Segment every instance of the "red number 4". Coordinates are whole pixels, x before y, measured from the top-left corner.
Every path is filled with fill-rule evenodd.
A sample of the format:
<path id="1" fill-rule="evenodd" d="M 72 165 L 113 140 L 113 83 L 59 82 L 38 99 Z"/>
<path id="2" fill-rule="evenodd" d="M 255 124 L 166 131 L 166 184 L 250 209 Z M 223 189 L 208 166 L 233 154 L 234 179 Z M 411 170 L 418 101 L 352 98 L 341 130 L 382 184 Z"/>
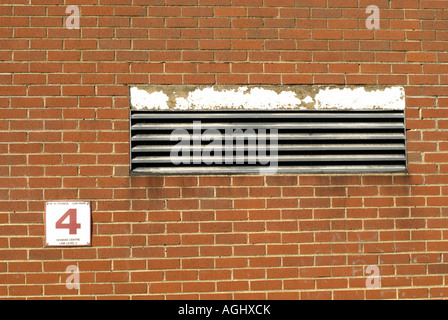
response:
<path id="1" fill-rule="evenodd" d="M 69 229 L 69 234 L 77 234 L 77 229 L 81 228 L 81 224 L 77 224 L 77 210 L 75 209 L 69 209 L 56 223 L 56 229 Z M 69 223 L 63 223 L 63 222 L 68 216 L 69 218 Z"/>

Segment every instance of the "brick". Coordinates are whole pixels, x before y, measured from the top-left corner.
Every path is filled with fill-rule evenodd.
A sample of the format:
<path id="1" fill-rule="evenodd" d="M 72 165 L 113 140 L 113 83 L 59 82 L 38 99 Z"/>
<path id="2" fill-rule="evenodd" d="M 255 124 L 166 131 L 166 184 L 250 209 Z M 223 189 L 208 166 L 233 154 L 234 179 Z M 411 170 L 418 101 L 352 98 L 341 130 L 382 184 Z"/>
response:
<path id="1" fill-rule="evenodd" d="M 224 8 L 217 7 L 219 8 L 215 8 L 214 13 L 216 17 L 237 17 L 246 16 L 246 9 L 244 8 Z"/>
<path id="2" fill-rule="evenodd" d="M 436 60 L 435 54 L 431 53 L 407 53 L 406 58 L 408 62 L 435 62 Z"/>

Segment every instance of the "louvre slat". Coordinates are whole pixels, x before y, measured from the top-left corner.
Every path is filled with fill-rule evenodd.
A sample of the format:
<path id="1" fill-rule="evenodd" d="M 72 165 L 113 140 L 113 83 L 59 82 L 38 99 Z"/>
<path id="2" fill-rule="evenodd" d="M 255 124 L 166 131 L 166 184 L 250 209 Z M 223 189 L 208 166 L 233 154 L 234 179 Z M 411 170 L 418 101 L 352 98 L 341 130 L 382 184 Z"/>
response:
<path id="1" fill-rule="evenodd" d="M 331 144 L 320 145 L 316 144 L 310 145 L 289 144 L 285 145 L 278 145 L 278 151 L 305 151 L 340 150 L 405 150 L 405 144 L 337 144 L 329 145 Z M 168 145 L 156 146 L 154 145 L 142 145 L 131 148 L 133 152 L 170 152 L 174 146 Z M 225 151 L 226 148 L 225 145 L 214 147 L 214 150 L 219 151 Z M 248 146 L 244 146 L 243 149 L 248 151 L 249 147 Z M 208 147 L 204 145 L 200 148 L 203 149 Z"/>
<path id="2" fill-rule="evenodd" d="M 352 133 L 354 134 L 346 133 L 333 134 L 311 133 L 278 133 L 278 139 L 281 140 L 349 140 L 404 140 L 405 137 L 404 133 Z M 171 134 L 137 134 L 132 137 L 132 141 L 169 141 L 172 139 Z M 230 139 L 235 139 L 243 137 L 246 138 L 251 138 L 255 135 L 247 134 L 240 135 L 235 133 Z M 216 139 L 218 135 L 202 133 L 201 137 L 204 139 Z M 269 138 L 269 135 L 260 134 L 254 136 L 261 139 Z M 222 135 L 219 135 L 219 137 L 226 138 Z"/>
<path id="3" fill-rule="evenodd" d="M 333 162 L 347 161 L 345 162 L 368 161 L 378 160 L 385 161 L 404 161 L 404 155 L 384 154 L 367 154 L 365 155 L 286 155 L 277 155 L 278 162 L 314 162 L 318 161 Z M 168 156 L 138 156 L 131 161 L 134 163 L 171 163 L 175 159 L 181 163 L 193 163 L 193 157 L 175 156 L 172 157 Z M 273 157 L 257 156 L 252 157 L 255 161 L 266 163 L 273 161 Z M 201 159 L 201 163 L 216 163 L 216 157 L 202 156 Z M 233 156 L 228 158 L 231 164 L 238 164 L 238 157 Z M 243 159 L 245 164 L 250 161 L 251 157 L 244 156 L 239 159 Z M 224 154 L 221 159 L 223 163 L 225 162 Z"/>
<path id="4" fill-rule="evenodd" d="M 294 113 L 278 112 L 240 112 L 236 113 L 222 112 L 212 112 L 204 113 L 196 112 L 192 113 L 174 112 L 163 112 L 159 113 L 135 113 L 132 115 L 132 119 L 142 120 L 145 119 L 191 119 L 220 119 L 224 118 L 233 119 L 239 119 L 243 116 L 249 119 L 298 119 L 313 119 L 328 118 L 332 119 L 336 118 L 349 119 L 365 119 L 374 118 L 399 119 L 403 118 L 403 113 L 399 112 L 390 113 L 368 112 L 351 113 L 331 112 L 298 112 Z"/>
<path id="5" fill-rule="evenodd" d="M 186 167 L 139 167 L 134 170 L 135 173 L 140 174 L 149 174 L 164 175 L 177 174 L 181 175 L 196 174 L 237 174 L 243 172 L 247 174 L 258 174 L 264 170 L 266 171 L 266 167 L 240 166 L 228 167 L 205 166 L 196 168 Z M 357 166 L 317 166 L 313 167 L 307 166 L 296 166 L 278 167 L 276 173 L 282 174 L 291 173 L 361 173 L 386 173 L 403 172 L 407 168 L 403 165 L 379 165 Z"/>
<path id="6" fill-rule="evenodd" d="M 229 123 L 218 122 L 220 123 L 201 123 L 200 128 L 204 130 L 209 129 L 242 129 L 244 130 L 251 129 L 327 129 L 397 129 L 402 128 L 402 124 L 393 122 L 388 123 L 384 122 L 379 123 L 373 122 L 358 122 L 354 123 L 348 122 L 314 122 L 310 123 L 304 122 L 294 122 L 280 123 L 276 122 L 268 123 L 256 123 L 252 122 L 238 123 L 235 122 Z M 132 126 L 132 130 L 169 130 L 182 129 L 191 130 L 200 126 L 196 126 L 192 123 L 139 123 Z"/>

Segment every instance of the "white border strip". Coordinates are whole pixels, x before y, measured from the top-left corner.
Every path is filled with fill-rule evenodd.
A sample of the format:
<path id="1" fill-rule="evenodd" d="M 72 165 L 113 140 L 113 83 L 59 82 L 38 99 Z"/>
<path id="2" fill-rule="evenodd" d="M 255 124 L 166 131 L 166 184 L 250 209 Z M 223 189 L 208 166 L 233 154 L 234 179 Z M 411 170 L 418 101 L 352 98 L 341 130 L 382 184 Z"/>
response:
<path id="1" fill-rule="evenodd" d="M 244 86 L 229 89 L 224 86 L 218 87 L 200 87 L 183 94 L 176 94 L 174 86 L 168 86 L 165 90 L 151 91 L 134 87 L 130 88 L 131 102 L 131 108 L 135 110 L 186 111 L 199 110 L 264 110 L 268 111 L 279 110 L 405 110 L 405 92 L 403 87 L 369 88 L 364 86 L 354 87 L 336 87 L 316 88 L 306 91 L 308 95 L 303 98 L 303 89 L 299 98 L 298 92 L 289 87 L 284 90 L 274 90 L 270 88 L 254 87 L 249 88 Z"/>

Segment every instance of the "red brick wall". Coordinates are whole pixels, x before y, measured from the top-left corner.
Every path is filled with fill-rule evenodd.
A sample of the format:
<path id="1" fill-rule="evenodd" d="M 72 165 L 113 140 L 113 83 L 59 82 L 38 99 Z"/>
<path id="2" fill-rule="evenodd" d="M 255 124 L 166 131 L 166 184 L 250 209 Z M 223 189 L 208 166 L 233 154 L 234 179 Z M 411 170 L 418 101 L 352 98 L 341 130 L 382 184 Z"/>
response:
<path id="1" fill-rule="evenodd" d="M 202 298 L 251 299 L 434 298 L 447 297 L 448 247 L 448 142 L 448 1 L 440 0 L 69 0 L 2 0 L 0 15 L 0 296 L 6 298 L 122 298 L 127 299 Z M 406 103 L 409 174 L 229 176 L 191 176 L 129 177 L 129 84 L 376 84 L 403 85 L 406 89 Z M 76 248 L 49 248 L 44 246 L 44 213 L 46 200 L 92 200 L 92 247 Z M 81 14 L 79 30 L 65 29 L 67 5 L 78 5 Z M 380 30 L 366 29 L 367 6 L 376 5 L 380 10 Z M 80 272 L 80 290 L 67 289 L 67 266 L 77 265 Z M 381 288 L 366 288 L 368 265 L 380 268 Z"/>

